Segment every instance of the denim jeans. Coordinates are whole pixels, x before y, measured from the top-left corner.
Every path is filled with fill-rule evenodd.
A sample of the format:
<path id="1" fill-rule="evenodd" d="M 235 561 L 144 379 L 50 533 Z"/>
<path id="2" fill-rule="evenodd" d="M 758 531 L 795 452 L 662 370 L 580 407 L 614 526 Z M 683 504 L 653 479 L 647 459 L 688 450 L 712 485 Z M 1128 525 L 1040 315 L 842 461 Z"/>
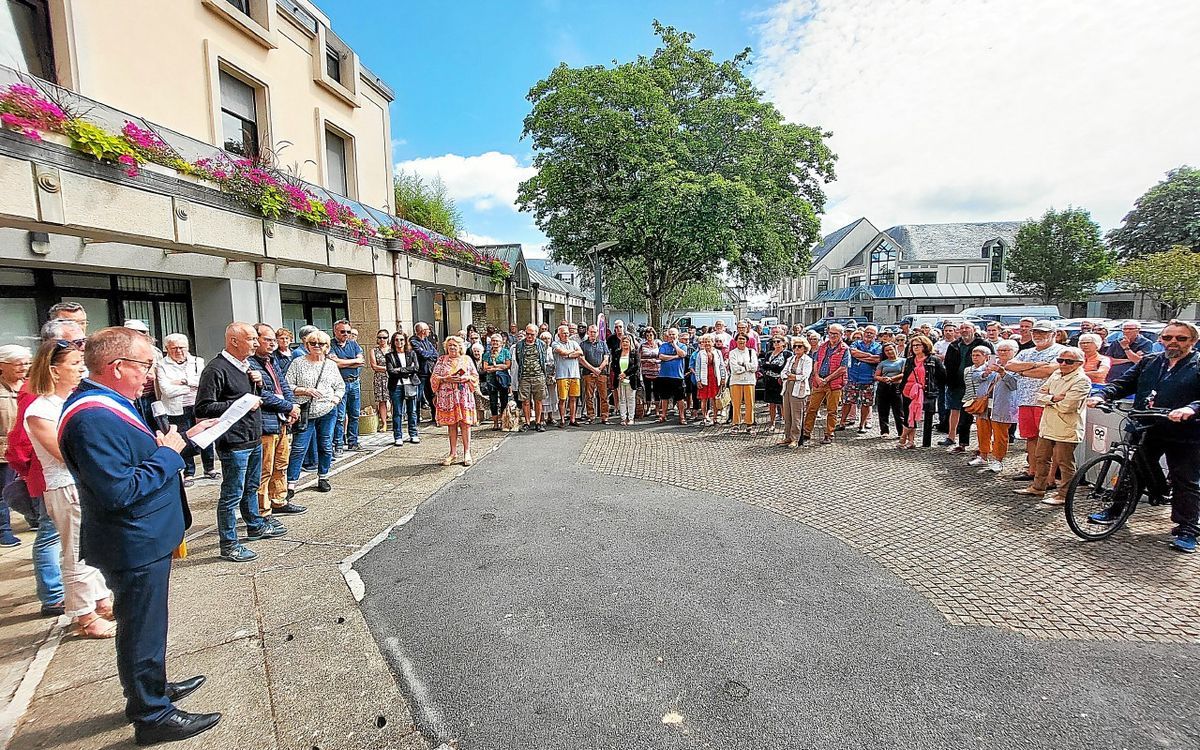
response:
<path id="1" fill-rule="evenodd" d="M 239 509 L 248 531 L 257 531 L 265 524 L 259 514 L 257 495 L 261 476 L 262 448 L 260 444 L 253 447 L 239 450 L 219 450 L 218 455 L 222 468 L 222 483 L 217 509 L 217 520 L 221 551 L 226 551 L 238 545 L 236 523 Z"/>
<path id="2" fill-rule="evenodd" d="M 332 462 L 333 438 L 337 411 L 334 410 L 321 417 L 310 420 L 308 427 L 304 431 L 293 436 L 287 471 L 288 484 L 293 484 L 299 479 L 302 462 L 312 443 L 318 444 L 318 476 L 323 478 L 329 475 Z"/>
<path id="3" fill-rule="evenodd" d="M 404 398 L 404 385 L 400 382 L 391 392 L 391 401 L 393 412 L 393 434 L 394 440 L 401 440 L 403 423 L 402 415 L 406 418 L 409 437 L 418 437 L 418 432 L 420 393 L 412 398 Z"/>
<path id="4" fill-rule="evenodd" d="M 56 605 L 63 602 L 65 594 L 62 580 L 60 563 L 62 550 L 59 533 L 47 511 L 41 497 L 34 498 L 34 504 L 39 516 L 39 524 L 33 544 L 33 565 L 37 595 L 43 606 Z"/>
<path id="5" fill-rule="evenodd" d="M 345 394 L 339 403 L 336 412 L 337 416 L 335 421 L 334 444 L 335 449 L 340 449 L 344 446 L 354 447 L 358 445 L 359 439 L 358 431 L 361 403 L 360 380 L 346 383 Z"/>
<path id="6" fill-rule="evenodd" d="M 196 423 L 193 406 L 185 406 L 181 415 L 168 417 L 169 423 L 177 427 L 179 433 L 185 433 Z M 212 472 L 215 464 L 215 448 L 211 445 L 201 451 L 203 469 L 206 474 Z M 184 477 L 193 477 L 196 472 L 196 464 L 194 455 L 189 455 L 184 458 L 185 464 Z"/>

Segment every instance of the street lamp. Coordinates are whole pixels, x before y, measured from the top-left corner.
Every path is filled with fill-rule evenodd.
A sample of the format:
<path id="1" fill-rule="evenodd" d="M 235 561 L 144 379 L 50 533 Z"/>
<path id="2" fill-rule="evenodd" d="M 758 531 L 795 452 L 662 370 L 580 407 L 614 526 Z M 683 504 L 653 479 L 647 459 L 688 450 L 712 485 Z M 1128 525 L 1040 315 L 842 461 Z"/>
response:
<path id="1" fill-rule="evenodd" d="M 609 240 L 598 243 L 590 248 L 588 252 L 592 257 L 594 268 L 594 316 L 598 320 L 603 311 L 603 292 L 602 265 L 599 253 L 618 244 L 617 240 Z"/>

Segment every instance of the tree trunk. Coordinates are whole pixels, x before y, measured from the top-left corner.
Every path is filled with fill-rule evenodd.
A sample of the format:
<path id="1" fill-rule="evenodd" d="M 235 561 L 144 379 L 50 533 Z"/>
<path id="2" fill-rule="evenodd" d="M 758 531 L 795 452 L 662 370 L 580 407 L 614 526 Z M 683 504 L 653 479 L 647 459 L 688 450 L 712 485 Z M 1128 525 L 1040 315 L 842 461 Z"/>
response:
<path id="1" fill-rule="evenodd" d="M 663 319 L 663 312 L 661 298 L 656 294 L 652 294 L 647 301 L 648 318 L 649 324 L 660 330 L 665 323 Z"/>

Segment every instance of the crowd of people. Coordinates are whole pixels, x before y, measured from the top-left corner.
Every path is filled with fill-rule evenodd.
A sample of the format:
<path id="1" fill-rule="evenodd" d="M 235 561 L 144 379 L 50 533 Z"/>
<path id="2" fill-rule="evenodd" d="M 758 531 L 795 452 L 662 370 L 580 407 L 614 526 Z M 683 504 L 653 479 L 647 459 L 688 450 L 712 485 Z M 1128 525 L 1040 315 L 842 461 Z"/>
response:
<path id="1" fill-rule="evenodd" d="M 336 321 L 332 336 L 313 326 L 301 327 L 295 347 L 290 329 L 236 322 L 225 329 L 223 350 L 206 362 L 192 353 L 185 334 L 168 334 L 160 351 L 142 320 L 88 334 L 86 309 L 70 301 L 53 306 L 35 351 L 16 345 L 0 346 L 1 547 L 21 544 L 12 532 L 10 507 L 36 531 L 33 552 L 36 591 L 45 616 L 68 616 L 79 638 L 116 638 L 119 672 L 137 740 L 144 744 L 189 737 L 214 725 L 221 715 L 183 713 L 173 703 L 200 687 L 204 677 L 168 683 L 165 662 L 167 588 L 172 557 L 187 554 L 182 535 L 192 520 L 185 493 L 198 474 L 221 481 L 216 516 L 220 558 L 240 564 L 258 556 L 247 544 L 287 534 L 282 518 L 307 512 L 295 499 L 302 471 L 315 472 L 317 492 L 329 492 L 332 462 L 344 451 L 360 451 L 361 375 L 368 367 L 380 426 L 390 421 L 395 447 L 419 442 L 423 418 L 447 428 L 449 450 L 440 463 L 472 465 L 471 430 L 490 416 L 492 429 L 539 432 L 593 425 L 727 425 L 730 435 L 773 434 L 783 450 L 814 444 L 828 445 L 851 430 L 892 438 L 902 452 L 918 449 L 918 429 L 936 425 L 947 435 L 938 445 L 987 477 L 1001 474 L 1014 435 L 1025 441 L 1024 461 L 1011 477 L 1027 483 L 1014 491 L 1060 506 L 1073 476 L 1088 403 L 1133 396 L 1137 408 L 1163 408 L 1169 419 L 1151 428 L 1141 449 L 1155 462 L 1166 457 L 1175 549 L 1193 553 L 1200 528 L 1200 361 L 1195 324 L 1172 320 L 1152 342 L 1131 322 L 1111 339 L 1093 327 L 1070 341 L 1050 321 L 1024 320 L 1010 337 L 993 325 L 981 331 L 969 322 L 949 324 L 941 331 L 830 327 L 826 332 L 717 322 L 712 328 L 629 331 L 619 319 L 609 332 L 568 322 L 478 331 L 472 326 L 439 342 L 425 323 L 416 323 L 412 336 L 380 330 L 375 348 L 365 352 L 350 321 Z M 1094 513 L 1095 523 L 1112 523 L 1117 515 Z"/>

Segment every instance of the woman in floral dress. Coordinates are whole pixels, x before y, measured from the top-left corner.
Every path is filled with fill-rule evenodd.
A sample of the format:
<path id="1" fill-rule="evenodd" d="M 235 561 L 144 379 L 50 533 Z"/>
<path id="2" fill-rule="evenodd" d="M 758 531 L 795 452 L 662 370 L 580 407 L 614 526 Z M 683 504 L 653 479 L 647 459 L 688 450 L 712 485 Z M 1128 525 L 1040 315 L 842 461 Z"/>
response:
<path id="1" fill-rule="evenodd" d="M 447 466 L 458 460 L 457 445 L 461 438 L 463 449 L 463 466 L 470 466 L 473 462 L 470 450 L 470 427 L 478 422 L 474 392 L 478 384 L 478 373 L 471 357 L 466 353 L 463 340 L 456 336 L 448 336 L 444 344 L 445 354 L 436 361 L 431 377 L 431 386 L 435 396 L 435 411 L 437 423 L 449 427 L 449 453 L 440 463 Z"/>

